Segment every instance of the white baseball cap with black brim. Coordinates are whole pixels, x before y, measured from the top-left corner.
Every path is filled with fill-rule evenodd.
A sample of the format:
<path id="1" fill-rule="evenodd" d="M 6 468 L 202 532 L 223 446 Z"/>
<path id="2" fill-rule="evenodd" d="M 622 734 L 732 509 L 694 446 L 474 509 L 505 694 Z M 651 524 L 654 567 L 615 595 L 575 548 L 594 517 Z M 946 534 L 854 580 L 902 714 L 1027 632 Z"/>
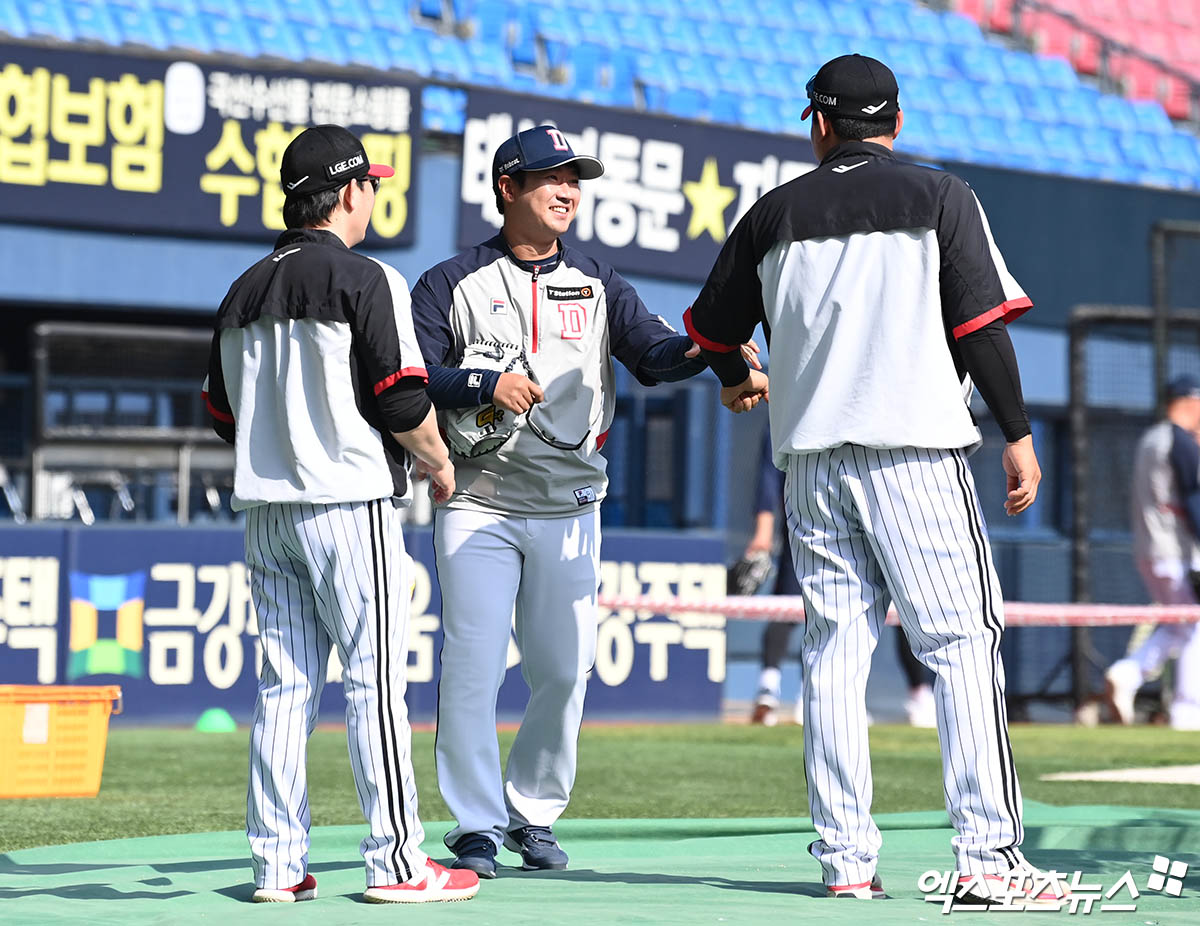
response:
<path id="1" fill-rule="evenodd" d="M 576 155 L 563 132 L 553 125 L 545 124 L 528 129 L 509 138 L 498 147 L 493 158 L 492 173 L 493 189 L 498 192 L 499 177 L 522 171 L 535 171 L 546 170 L 566 164 L 576 164 L 581 181 L 595 179 L 603 175 L 605 166 L 599 159 L 585 155 Z"/>
<path id="2" fill-rule="evenodd" d="M 390 166 L 370 163 L 361 142 L 353 133 L 341 126 L 332 124 L 323 124 L 305 129 L 286 148 L 281 161 L 280 177 L 286 198 L 294 198 L 341 187 L 352 180 L 392 177 L 396 171 Z"/>

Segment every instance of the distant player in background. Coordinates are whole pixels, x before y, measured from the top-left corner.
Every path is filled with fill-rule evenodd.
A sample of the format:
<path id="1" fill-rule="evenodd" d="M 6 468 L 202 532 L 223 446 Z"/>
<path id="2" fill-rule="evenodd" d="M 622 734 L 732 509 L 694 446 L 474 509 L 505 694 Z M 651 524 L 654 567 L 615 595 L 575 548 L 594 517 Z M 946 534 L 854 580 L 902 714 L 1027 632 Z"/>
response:
<path id="1" fill-rule="evenodd" d="M 439 786 L 457 825 L 444 837 L 459 866 L 493 878 L 500 845 L 520 853 L 524 869 L 564 869 L 569 861 L 551 829 L 568 804 L 574 780 L 587 674 L 595 661 L 600 535 L 599 506 L 608 488 L 603 447 L 615 411 L 614 357 L 645 385 L 684 379 L 706 368 L 694 344 L 648 311 L 634 290 L 613 268 L 561 243 L 580 203 L 580 183 L 603 174 L 601 161 L 574 153 L 562 131 L 544 124 L 510 137 L 495 152 L 491 179 L 504 226 L 497 236 L 423 273 L 412 294 L 416 332 L 430 372 L 429 390 L 456 455 L 457 489 L 436 511 L 434 535 L 444 634 L 438 699 L 436 752 Z M 514 617 L 516 639 L 531 697 L 502 773 L 496 732 L 496 709 Z"/>
<path id="2" fill-rule="evenodd" d="M 1000 644 L 1004 618 L 1001 591 L 966 455 L 983 441 L 968 406 L 972 384 L 979 389 L 1005 435 L 1006 511 L 1015 516 L 1034 503 L 1040 476 L 1007 323 L 1032 304 L 1008 271 L 993 241 L 981 206 L 966 183 L 948 172 L 898 161 L 891 149 L 903 123 L 895 77 L 880 61 L 855 54 L 827 61 L 807 84 L 812 144 L 819 163 L 814 170 L 765 194 L 736 225 L 684 322 L 722 383 L 721 402 L 733 412 L 747 411 L 769 396 L 774 463 L 786 472 L 788 526 L 805 602 L 805 754 L 810 810 L 819 837 L 812 845 L 829 896 L 869 899 L 885 896 L 877 869 L 882 838 L 870 815 L 872 786 L 864 695 L 872 654 L 891 602 L 919 659 L 933 670 L 947 809 L 958 834 L 951 840 L 959 873 L 978 876 L 956 901 L 993 905 L 1016 895 L 1025 903 L 1057 903 L 1030 883 L 1035 874 L 1022 855 L 1022 802 L 1007 726 Z M 747 368 L 735 349 L 761 322 L 770 335 L 773 380 Z"/>
<path id="3" fill-rule="evenodd" d="M 410 903 L 469 899 L 479 888 L 474 873 L 444 869 L 420 850 L 424 834 L 419 820 L 405 699 L 410 569 L 400 525 L 400 508 L 412 497 L 408 469 L 411 459 L 434 479 L 435 497 L 447 497 L 455 488 L 454 473 L 425 390 L 426 370 L 413 332 L 406 281 L 393 268 L 349 250 L 364 239 L 380 179 L 394 175 L 390 167 L 370 164 L 358 138 L 340 126 L 323 125 L 305 130 L 286 147 L 281 164 L 286 230 L 273 251 L 235 281 L 218 310 L 205 395 L 216 431 L 235 447 L 233 509 L 246 512 L 246 551 L 263 661 L 251 731 L 247 827 L 254 868 L 256 903 L 315 900 L 318 887 L 308 865 L 310 815 L 306 775 L 306 745 L 314 726 L 331 650 L 335 645 L 342 664 L 349 750 L 360 807 L 370 827 L 360 847 L 366 863 L 366 901 Z"/>
<path id="4" fill-rule="evenodd" d="M 1195 605 L 1200 595 L 1200 446 L 1195 435 L 1200 426 L 1200 379 L 1184 374 L 1168 382 L 1166 389 L 1167 402 L 1165 418 L 1144 432 L 1137 448 L 1132 479 L 1131 506 L 1133 549 L 1136 565 L 1155 604 Z M 1200 624 L 1161 624 L 1132 653 L 1110 666 L 1105 675 L 1107 701 L 1115 720 L 1126 725 L 1134 722 L 1134 696 L 1143 683 L 1173 658 L 1177 659 L 1173 693 L 1169 709 L 1169 723 L 1175 729 L 1200 731 Z"/>
<path id="5" fill-rule="evenodd" d="M 793 631 L 802 624 L 792 621 L 769 621 L 763 632 L 760 677 L 751 714 L 751 723 L 773 726 L 778 722 L 777 713 L 781 702 L 782 680 L 781 668 Z M 764 435 L 757 485 L 754 531 L 742 559 L 750 559 L 763 554 L 772 555 L 775 547 L 777 515 L 782 512 L 784 504 L 784 474 L 774 466 L 769 432 Z M 936 726 L 936 707 L 930 682 L 933 676 L 913 654 L 903 633 L 898 630 L 895 635 L 897 656 L 907 681 L 908 694 L 903 708 L 909 724 L 915 727 L 932 728 Z M 770 594 L 799 597 L 803 594 L 795 572 L 788 531 L 783 531 L 775 576 Z M 801 691 L 793 713 L 796 724 L 803 724 L 803 699 Z"/>

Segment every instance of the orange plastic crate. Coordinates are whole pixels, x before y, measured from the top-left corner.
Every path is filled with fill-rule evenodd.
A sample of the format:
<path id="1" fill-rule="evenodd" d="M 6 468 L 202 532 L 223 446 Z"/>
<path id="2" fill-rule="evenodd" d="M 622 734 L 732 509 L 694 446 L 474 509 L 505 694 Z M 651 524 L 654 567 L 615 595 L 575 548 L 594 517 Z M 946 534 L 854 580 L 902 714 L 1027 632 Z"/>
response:
<path id="1" fill-rule="evenodd" d="M 98 793 L 106 746 L 109 716 L 114 712 L 113 701 L 117 702 L 116 712 L 120 713 L 120 686 L 68 686 L 0 685 L 0 798 L 25 797 L 93 797 Z"/>

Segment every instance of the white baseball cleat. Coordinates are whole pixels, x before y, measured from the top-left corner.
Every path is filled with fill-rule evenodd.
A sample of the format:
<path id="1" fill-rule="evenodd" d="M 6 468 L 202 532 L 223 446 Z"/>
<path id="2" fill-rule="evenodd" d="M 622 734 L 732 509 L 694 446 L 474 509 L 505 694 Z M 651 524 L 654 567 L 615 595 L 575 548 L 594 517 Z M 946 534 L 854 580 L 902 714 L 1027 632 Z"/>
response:
<path id="1" fill-rule="evenodd" d="M 468 900 L 479 891 L 479 878 L 475 872 L 467 869 L 448 869 L 429 858 L 424 869 L 412 880 L 395 885 L 368 887 L 362 896 L 369 903 L 415 903 Z"/>
<path id="2" fill-rule="evenodd" d="M 1123 659 L 1114 663 L 1105 673 L 1105 700 L 1116 722 L 1125 725 L 1133 724 L 1135 720 L 1134 701 L 1136 693 L 1142 682 L 1141 670 L 1133 660 Z"/>
<path id="3" fill-rule="evenodd" d="M 293 887 L 282 889 L 256 888 L 252 896 L 252 902 L 259 903 L 289 903 L 317 899 L 317 883 L 314 875 L 308 874 L 303 880 Z"/>
<path id="4" fill-rule="evenodd" d="M 849 885 L 826 885 L 826 897 L 864 899 L 889 899 L 883 889 L 880 877 L 876 874 L 869 882 Z"/>
<path id="5" fill-rule="evenodd" d="M 905 703 L 905 711 L 909 725 L 918 728 L 937 728 L 937 709 L 933 691 L 929 685 L 923 684 L 911 691 L 909 696 Z"/>

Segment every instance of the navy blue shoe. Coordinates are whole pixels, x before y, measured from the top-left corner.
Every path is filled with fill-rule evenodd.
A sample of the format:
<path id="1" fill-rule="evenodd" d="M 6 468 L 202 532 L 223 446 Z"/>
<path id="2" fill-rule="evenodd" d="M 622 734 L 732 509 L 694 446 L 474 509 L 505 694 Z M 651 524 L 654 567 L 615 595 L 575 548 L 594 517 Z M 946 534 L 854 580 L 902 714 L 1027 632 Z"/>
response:
<path id="1" fill-rule="evenodd" d="M 465 869 L 473 871 L 481 878 L 495 878 L 497 874 L 496 858 L 497 847 L 490 837 L 479 833 L 468 833 L 459 838 L 451 848 L 456 857 L 449 867 L 456 869 Z"/>
<path id="2" fill-rule="evenodd" d="M 524 870 L 561 870 L 567 868 L 568 856 L 561 848 L 549 827 L 533 826 L 525 826 L 508 831 L 504 842 L 505 847 L 521 854 Z"/>

